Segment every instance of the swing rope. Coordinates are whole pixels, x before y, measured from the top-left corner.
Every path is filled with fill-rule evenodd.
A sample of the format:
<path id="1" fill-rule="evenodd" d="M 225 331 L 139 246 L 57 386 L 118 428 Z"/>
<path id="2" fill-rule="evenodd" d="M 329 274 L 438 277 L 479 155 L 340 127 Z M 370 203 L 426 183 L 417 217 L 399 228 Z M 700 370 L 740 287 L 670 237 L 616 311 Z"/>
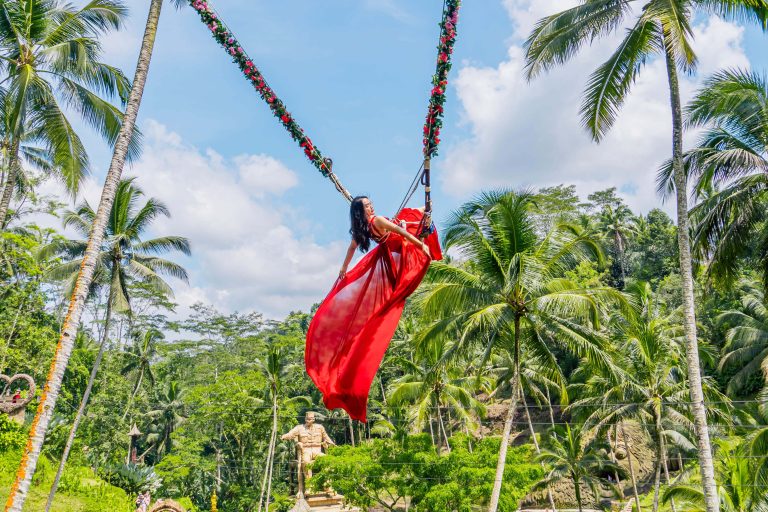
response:
<path id="1" fill-rule="evenodd" d="M 448 76 L 452 66 L 452 56 L 457 35 L 458 18 L 461 0 L 444 0 L 442 20 L 440 24 L 441 30 L 438 48 L 436 71 L 432 80 L 432 87 L 428 111 L 423 131 L 423 163 L 417 176 L 424 188 L 425 196 L 425 210 L 418 232 L 420 237 L 425 237 L 434 230 L 432 218 L 431 179 L 431 159 L 436 156 L 440 140 L 440 131 L 443 125 L 444 107 L 446 100 L 446 93 L 448 82 Z"/>
<path id="2" fill-rule="evenodd" d="M 331 159 L 324 157 L 287 109 L 284 103 L 279 99 L 262 74 L 247 54 L 232 32 L 207 0 L 188 0 L 192 8 L 196 10 L 202 20 L 208 27 L 214 38 L 228 53 L 257 91 L 293 139 L 303 149 L 306 156 L 322 175 L 330 180 L 336 188 L 350 203 L 353 197 L 333 172 L 332 167 L 333 163 Z"/>
<path id="3" fill-rule="evenodd" d="M 304 151 L 305 155 L 324 177 L 328 178 L 337 190 L 350 202 L 353 197 L 332 170 L 333 163 L 330 158 L 324 157 L 274 92 L 234 35 L 214 9 L 208 0 L 187 0 L 210 30 L 214 38 L 227 52 L 292 137 Z M 423 162 L 398 212 L 405 206 L 421 183 L 425 190 L 425 215 L 419 232 L 425 236 L 430 230 L 432 209 L 430 175 L 430 159 L 436 155 L 440 140 L 439 136 L 443 121 L 444 107 L 448 73 L 451 68 L 451 58 L 456 37 L 456 28 L 461 0 L 444 0 L 436 72 L 432 80 L 432 89 L 428 112 L 424 128 L 424 137 Z"/>

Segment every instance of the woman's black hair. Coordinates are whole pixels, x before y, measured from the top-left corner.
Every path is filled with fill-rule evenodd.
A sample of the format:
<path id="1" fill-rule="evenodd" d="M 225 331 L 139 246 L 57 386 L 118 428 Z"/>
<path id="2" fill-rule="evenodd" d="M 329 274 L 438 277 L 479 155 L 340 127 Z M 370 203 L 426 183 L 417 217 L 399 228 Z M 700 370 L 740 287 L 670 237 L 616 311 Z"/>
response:
<path id="1" fill-rule="evenodd" d="M 353 239 L 357 244 L 361 252 L 367 252 L 370 247 L 371 234 L 363 200 L 368 199 L 367 195 L 354 197 L 350 205 L 350 218 L 351 224 L 350 233 Z"/>

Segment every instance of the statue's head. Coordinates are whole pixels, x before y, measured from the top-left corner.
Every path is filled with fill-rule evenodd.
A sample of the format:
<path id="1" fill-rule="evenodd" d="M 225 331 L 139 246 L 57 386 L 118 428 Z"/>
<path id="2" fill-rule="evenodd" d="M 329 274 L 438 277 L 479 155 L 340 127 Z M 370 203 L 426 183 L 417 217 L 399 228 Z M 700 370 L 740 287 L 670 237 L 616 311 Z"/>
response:
<path id="1" fill-rule="evenodd" d="M 307 412 L 305 418 L 305 424 L 308 426 L 312 426 L 315 422 L 315 413 L 313 412 Z"/>

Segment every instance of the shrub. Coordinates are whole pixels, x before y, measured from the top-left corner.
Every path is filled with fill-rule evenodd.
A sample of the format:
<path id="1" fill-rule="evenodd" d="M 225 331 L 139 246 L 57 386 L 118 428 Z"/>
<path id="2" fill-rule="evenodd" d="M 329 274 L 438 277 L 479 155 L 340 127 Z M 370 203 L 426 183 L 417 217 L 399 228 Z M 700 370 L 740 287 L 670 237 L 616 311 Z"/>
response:
<path id="1" fill-rule="evenodd" d="M 331 487 L 341 493 L 351 504 L 361 507 L 370 507 L 378 504 L 391 508 L 407 499 L 414 511 L 449 510 L 459 512 L 468 512 L 488 503 L 493 485 L 500 441 L 495 438 L 484 439 L 470 448 L 470 440 L 465 436 L 455 436 L 452 443 L 453 449 L 450 454 L 438 455 L 428 435 L 406 437 L 402 442 L 390 439 L 376 439 L 361 444 L 355 448 L 346 446 L 332 448 L 327 455 L 318 459 L 313 466 L 315 475 L 310 482 L 310 487 L 316 489 Z M 531 446 L 513 447 L 508 451 L 504 482 L 499 510 L 510 512 L 516 510 L 519 501 L 543 475 L 542 467 L 532 463 L 533 457 Z"/>
<path id="2" fill-rule="evenodd" d="M 11 450 L 15 450 L 23 447 L 26 440 L 26 434 L 23 427 L 14 421 L 10 419 L 5 415 L 0 414 L 0 452 L 5 452 Z"/>

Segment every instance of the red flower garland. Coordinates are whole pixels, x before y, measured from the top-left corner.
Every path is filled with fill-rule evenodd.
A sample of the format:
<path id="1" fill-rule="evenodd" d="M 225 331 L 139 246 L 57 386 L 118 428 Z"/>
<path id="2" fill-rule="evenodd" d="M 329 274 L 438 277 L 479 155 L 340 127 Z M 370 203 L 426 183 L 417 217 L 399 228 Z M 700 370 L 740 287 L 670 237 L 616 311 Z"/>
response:
<path id="1" fill-rule="evenodd" d="M 262 98 L 292 137 L 304 151 L 305 155 L 324 176 L 328 177 L 331 171 L 328 159 L 324 158 L 292 116 L 283 103 L 269 86 L 261 73 L 248 56 L 233 34 L 226 26 L 206 0 L 188 0 L 190 4 L 198 13 L 211 32 L 213 36 L 238 65 L 245 76 L 254 86 Z M 443 14 L 436 72 L 432 81 L 433 85 L 428 112 L 424 128 L 424 157 L 436 156 L 440 140 L 439 135 L 443 124 L 444 104 L 446 100 L 447 76 L 452 66 L 451 59 L 457 34 L 456 29 L 461 0 L 446 0 L 446 7 Z"/>
<path id="2" fill-rule="evenodd" d="M 324 176 L 328 177 L 331 170 L 327 161 L 287 110 L 285 106 L 268 84 L 261 73 L 248 56 L 233 34 L 226 26 L 206 0 L 189 0 L 190 4 L 199 14 L 203 22 L 207 25 L 213 36 L 224 48 L 241 70 L 247 79 L 252 83 L 259 94 L 292 137 L 304 150 L 305 155 Z"/>
<path id="3" fill-rule="evenodd" d="M 431 157 L 436 156 L 440 140 L 439 136 L 443 123 L 444 106 L 446 99 L 447 80 L 448 74 L 452 66 L 451 59 L 457 35 L 456 29 L 461 0 L 446 0 L 446 6 L 441 24 L 441 35 L 438 50 L 437 67 L 432 82 L 433 86 L 426 120 L 423 131 L 424 157 Z"/>

